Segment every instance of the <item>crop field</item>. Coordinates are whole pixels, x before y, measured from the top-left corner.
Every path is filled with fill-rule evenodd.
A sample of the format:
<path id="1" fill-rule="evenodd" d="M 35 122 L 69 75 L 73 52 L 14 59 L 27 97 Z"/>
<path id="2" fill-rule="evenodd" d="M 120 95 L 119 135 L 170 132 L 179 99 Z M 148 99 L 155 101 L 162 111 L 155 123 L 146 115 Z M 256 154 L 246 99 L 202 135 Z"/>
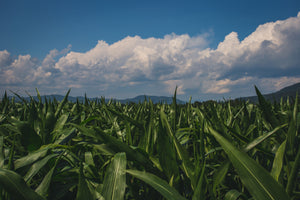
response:
<path id="1" fill-rule="evenodd" d="M 300 147 L 299 132 L 300 116 L 298 98 L 274 103 L 267 102 L 256 87 L 259 104 L 252 104 L 248 102 L 230 101 L 176 104 L 176 90 L 171 104 L 153 104 L 150 100 L 135 104 L 131 103 L 123 104 L 113 101 L 105 102 L 104 98 L 95 101 L 73 102 L 68 101 L 69 90 L 62 102 L 41 98 L 37 90 L 38 100 L 27 101 L 18 95 L 11 100 L 5 93 L 0 103 L 0 199 L 58 199 L 97 199 L 114 200 L 123 199 L 146 200 L 223 199 L 234 200 L 255 199 L 259 200 L 270 199 L 300 199 Z M 14 99 L 19 97 L 21 101 Z"/>

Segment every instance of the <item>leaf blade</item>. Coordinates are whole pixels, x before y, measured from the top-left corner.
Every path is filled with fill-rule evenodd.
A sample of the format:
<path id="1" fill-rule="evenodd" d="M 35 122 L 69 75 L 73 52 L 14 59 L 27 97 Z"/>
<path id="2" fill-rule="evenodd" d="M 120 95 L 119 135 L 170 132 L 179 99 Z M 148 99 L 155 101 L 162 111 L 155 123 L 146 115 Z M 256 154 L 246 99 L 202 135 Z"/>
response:
<path id="1" fill-rule="evenodd" d="M 139 179 L 145 182 L 150 185 L 156 190 L 163 196 L 167 199 L 170 200 L 185 200 L 185 198 L 178 193 L 173 187 L 169 186 L 169 185 L 167 182 L 160 178 L 150 173 L 138 171 L 139 170 L 126 170 L 126 172 Z"/>
<path id="2" fill-rule="evenodd" d="M 12 195 L 13 195 L 19 198 L 20 199 L 24 199 L 28 200 L 33 199 L 42 200 L 43 198 L 26 185 L 26 184 L 22 177 L 18 174 L 10 170 L 5 170 L 7 169 L 0 168 L 0 185 L 7 191 Z"/>
<path id="3" fill-rule="evenodd" d="M 189 159 L 188 153 L 187 152 L 182 146 L 174 134 L 169 123 L 165 114 L 163 110 L 161 109 L 160 115 L 161 113 L 161 118 L 163 125 L 164 126 L 165 126 L 167 132 L 171 140 L 173 140 L 176 150 L 178 156 L 181 161 L 182 159 L 182 166 L 184 171 L 186 175 L 191 181 L 192 187 L 195 188 L 197 183 L 196 182 L 194 175 L 194 166 Z"/>
<path id="4" fill-rule="evenodd" d="M 123 152 L 119 153 L 117 153 L 114 157 L 106 172 L 103 184 L 103 197 L 106 199 L 116 199 L 116 200 L 120 199 L 120 200 L 124 199 L 125 190 L 126 186 L 126 154 Z"/>
<path id="5" fill-rule="evenodd" d="M 77 192 L 76 199 L 80 200 L 83 199 L 89 200 L 93 200 L 95 199 L 88 186 L 88 184 L 84 176 L 82 163 L 80 167 L 79 178 L 78 190 Z"/>
<path id="6" fill-rule="evenodd" d="M 246 187 L 252 196 L 256 199 L 289 199 L 289 198 L 283 187 L 279 183 L 274 180 L 267 170 L 266 170 L 258 164 L 252 159 L 244 152 L 238 150 L 228 141 L 215 130 L 209 126 L 208 128 L 210 132 L 216 139 L 221 145 L 227 154 L 233 165 L 237 171 L 243 183 Z"/>

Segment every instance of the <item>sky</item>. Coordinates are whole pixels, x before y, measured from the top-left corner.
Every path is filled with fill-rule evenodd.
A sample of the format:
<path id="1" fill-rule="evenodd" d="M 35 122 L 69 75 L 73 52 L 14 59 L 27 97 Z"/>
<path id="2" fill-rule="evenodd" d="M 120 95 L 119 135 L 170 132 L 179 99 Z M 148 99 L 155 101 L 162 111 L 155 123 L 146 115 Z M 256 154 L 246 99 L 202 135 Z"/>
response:
<path id="1" fill-rule="evenodd" d="M 300 82 L 300 0 L 226 0 L 197 1 L 187 0 L 154 0 L 150 1 L 136 0 L 113 0 L 109 1 L 95 0 L 80 1 L 74 0 L 0 0 L 0 95 L 12 91 L 22 95 L 36 95 L 35 88 L 42 94 L 64 94 L 71 88 L 71 96 L 105 97 L 122 99 L 143 95 L 172 96 L 177 85 L 177 94 L 179 99 L 186 100 L 190 98 L 201 101 L 210 99 L 219 100 L 255 95 L 254 85 L 258 86 L 262 93 L 270 93 L 292 84 Z"/>

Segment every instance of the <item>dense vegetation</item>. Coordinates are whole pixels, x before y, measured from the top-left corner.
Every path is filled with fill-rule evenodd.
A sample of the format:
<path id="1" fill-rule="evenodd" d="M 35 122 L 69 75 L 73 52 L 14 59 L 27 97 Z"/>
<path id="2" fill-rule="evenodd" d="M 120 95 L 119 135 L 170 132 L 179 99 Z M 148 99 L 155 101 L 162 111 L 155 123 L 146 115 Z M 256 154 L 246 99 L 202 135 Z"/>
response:
<path id="1" fill-rule="evenodd" d="M 255 105 L 248 102 L 216 102 L 212 101 L 200 104 L 177 105 L 175 91 L 173 104 L 153 104 L 151 100 L 138 104 L 122 104 L 112 101 L 106 103 L 104 99 L 93 101 L 87 99 L 83 102 L 72 103 L 67 100 L 69 91 L 61 102 L 47 100 L 43 102 L 37 90 L 39 101 L 35 100 L 16 102 L 5 94 L 0 103 L 0 199 L 153 199 L 259 199 L 300 199 L 299 167 L 300 163 L 299 134 L 300 112 L 297 98 L 292 104 L 288 101 L 272 104 L 266 101 L 257 89 L 259 104 Z"/>

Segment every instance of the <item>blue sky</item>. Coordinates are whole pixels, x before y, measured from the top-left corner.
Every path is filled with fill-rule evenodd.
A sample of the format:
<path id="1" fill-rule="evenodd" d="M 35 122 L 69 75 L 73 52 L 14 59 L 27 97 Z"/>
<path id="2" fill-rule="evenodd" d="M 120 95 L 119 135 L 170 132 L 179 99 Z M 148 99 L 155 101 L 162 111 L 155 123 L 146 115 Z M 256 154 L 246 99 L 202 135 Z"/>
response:
<path id="1" fill-rule="evenodd" d="M 189 1 L 138 1 L 134 0 L 122 1 L 80 1 L 54 0 L 50 1 L 32 0 L 0 0 L 0 92 L 11 90 L 24 94 L 28 92 L 34 95 L 34 88 L 38 88 L 42 94 L 58 93 L 63 94 L 71 87 L 71 95 L 102 96 L 120 98 L 132 97 L 140 94 L 163 95 L 171 96 L 177 84 L 179 96 L 185 100 L 192 96 L 194 100 L 232 98 L 254 94 L 253 84 L 258 85 L 263 92 L 270 92 L 300 81 L 299 41 L 300 37 L 300 4 L 300 0 L 255 1 Z"/>

